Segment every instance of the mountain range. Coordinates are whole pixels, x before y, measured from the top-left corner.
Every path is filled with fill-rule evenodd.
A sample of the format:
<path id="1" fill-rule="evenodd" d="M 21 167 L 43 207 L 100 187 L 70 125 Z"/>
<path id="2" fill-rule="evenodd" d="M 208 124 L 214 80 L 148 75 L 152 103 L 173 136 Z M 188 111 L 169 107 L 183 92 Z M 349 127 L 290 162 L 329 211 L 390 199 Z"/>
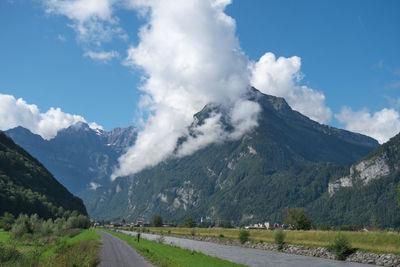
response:
<path id="1" fill-rule="evenodd" d="M 55 137 L 49 140 L 45 140 L 41 136 L 34 134 L 27 129 L 22 127 L 17 127 L 4 132 L 37 159 L 57 178 L 57 180 L 73 193 L 83 198 L 88 197 L 91 191 L 99 186 L 111 183 L 110 176 L 117 163 L 117 159 L 124 153 L 126 149 L 134 144 L 136 139 L 137 131 L 136 127 L 117 128 L 110 131 L 105 131 L 98 129 L 91 129 L 86 123 L 78 122 L 78 123 L 59 131 Z"/>
<path id="2" fill-rule="evenodd" d="M 345 225 L 358 224 L 391 227 L 400 226 L 400 208 L 397 204 L 397 186 L 400 178 L 400 137 L 396 136 L 381 147 L 375 139 L 363 135 L 320 124 L 292 109 L 283 98 L 266 95 L 251 87 L 248 92 L 247 99 L 258 102 L 262 110 L 258 119 L 258 126 L 238 139 L 212 144 L 188 156 L 182 157 L 173 156 L 154 167 L 143 170 L 137 174 L 118 178 L 111 182 L 110 177 L 119 156 L 135 143 L 138 130 L 134 127 L 118 128 L 111 131 L 94 130 L 84 123 L 79 123 L 61 131 L 52 140 L 46 140 L 19 126 L 5 132 L 42 162 L 62 184 L 82 197 L 91 217 L 100 220 L 149 220 L 154 213 L 160 215 L 167 221 L 182 222 L 187 216 L 193 216 L 198 222 L 202 218 L 206 220 L 230 220 L 237 224 L 266 221 L 281 222 L 286 209 L 292 207 L 305 207 L 315 224 Z M 201 125 L 213 114 L 222 113 L 220 123 L 226 131 L 233 131 L 223 106 L 209 104 L 194 116 L 189 132 L 194 136 L 196 132 L 193 127 Z M 186 140 L 182 137 L 177 143 L 177 150 Z"/>
<path id="3" fill-rule="evenodd" d="M 111 184 L 98 188 L 85 203 L 92 218 L 114 220 L 148 220 L 154 214 L 160 215 L 167 221 L 182 222 L 186 216 L 192 216 L 199 222 L 201 218 L 211 220 L 230 220 L 238 224 L 267 221 L 281 222 L 286 209 L 292 207 L 305 207 L 316 224 L 353 224 L 364 223 L 374 216 L 377 226 L 388 227 L 400 224 L 396 198 L 394 193 L 397 187 L 393 186 L 398 179 L 389 167 L 390 184 L 380 179 L 370 184 L 345 188 L 337 181 L 349 174 L 353 164 L 357 162 L 361 163 L 369 159 L 363 157 L 382 149 L 376 140 L 366 136 L 320 124 L 291 109 L 284 99 L 263 94 L 253 88 L 249 92 L 248 99 L 259 103 L 262 108 L 257 127 L 237 140 L 210 145 L 189 156 L 180 158 L 172 157 L 152 168 L 146 169 L 134 175 L 118 178 Z M 194 116 L 194 124 L 200 125 L 220 106 L 208 105 Z M 377 212 L 385 204 L 393 208 L 390 213 Z M 376 196 L 376 202 L 368 199 L 371 195 Z M 389 175 L 383 167 L 382 175 Z M 228 122 L 222 117 L 222 124 Z"/>

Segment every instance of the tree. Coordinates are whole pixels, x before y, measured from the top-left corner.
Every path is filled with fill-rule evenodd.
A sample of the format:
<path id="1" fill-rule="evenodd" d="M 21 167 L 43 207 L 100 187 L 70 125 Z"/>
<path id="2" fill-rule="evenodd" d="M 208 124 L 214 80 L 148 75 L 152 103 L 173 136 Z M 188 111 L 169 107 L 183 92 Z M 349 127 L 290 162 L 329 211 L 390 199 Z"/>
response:
<path id="1" fill-rule="evenodd" d="M 186 219 L 185 217 L 184 225 L 185 227 L 192 228 L 196 226 L 196 224 L 193 218 L 194 217 L 187 217 Z"/>
<path id="2" fill-rule="evenodd" d="M 162 227 L 163 223 L 162 217 L 158 215 L 153 215 L 151 219 L 151 226 L 156 227 Z"/>
<path id="3" fill-rule="evenodd" d="M 284 223 L 288 225 L 292 225 L 294 229 L 299 230 L 310 230 L 311 228 L 311 221 L 307 216 L 306 210 L 303 208 L 291 208 L 287 209 L 284 221 Z"/>

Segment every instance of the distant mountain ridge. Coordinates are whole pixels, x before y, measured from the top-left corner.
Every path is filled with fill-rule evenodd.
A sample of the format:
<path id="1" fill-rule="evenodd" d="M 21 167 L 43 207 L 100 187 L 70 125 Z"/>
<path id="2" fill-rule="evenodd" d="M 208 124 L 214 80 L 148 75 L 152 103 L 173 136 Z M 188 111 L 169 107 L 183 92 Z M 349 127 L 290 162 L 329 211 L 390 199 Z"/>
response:
<path id="1" fill-rule="evenodd" d="M 60 184 L 42 164 L 14 142 L 0 130 L 0 216 L 5 212 L 9 212 L 17 216 L 21 213 L 30 214 L 36 213 L 43 218 L 54 218 L 64 216 L 66 212 L 78 211 L 79 214 L 88 215 L 82 200 L 72 195 L 64 186 Z"/>
<path id="2" fill-rule="evenodd" d="M 226 142 L 222 144 L 212 144 L 188 156 L 181 158 L 172 158 L 153 167 L 131 176 L 117 178 L 112 184 L 98 188 L 86 203 L 90 214 L 93 218 L 116 220 L 124 218 L 128 220 L 147 220 L 154 214 L 158 214 L 168 221 L 182 222 L 185 217 L 192 216 L 197 220 L 201 218 L 232 220 L 238 223 L 264 221 L 280 221 L 286 207 L 305 207 L 327 194 L 329 182 L 343 172 L 343 168 L 359 160 L 380 145 L 377 141 L 369 137 L 320 124 L 291 109 L 283 98 L 266 95 L 251 87 L 248 93 L 248 99 L 259 103 L 262 109 L 258 122 L 258 126 L 238 140 Z M 216 110 L 223 111 L 219 106 L 207 105 L 204 109 L 195 115 L 192 127 L 201 124 Z M 228 131 L 232 128 L 222 115 L 222 123 Z M 185 141 L 183 138 L 177 145 Z"/>
<path id="3" fill-rule="evenodd" d="M 105 131 L 98 129 L 91 129 L 86 123 L 78 122 L 70 127 L 60 130 L 54 138 L 50 140 L 45 140 L 41 136 L 31 133 L 27 128 L 19 127 L 5 131 L 15 142 L 23 147 L 35 157 L 39 159 L 54 176 L 65 186 L 74 193 L 85 198 L 92 188 L 110 183 L 110 176 L 117 163 L 119 156 L 123 154 L 126 149 L 134 144 L 136 139 L 137 131 L 136 127 L 117 128 L 111 131 Z"/>

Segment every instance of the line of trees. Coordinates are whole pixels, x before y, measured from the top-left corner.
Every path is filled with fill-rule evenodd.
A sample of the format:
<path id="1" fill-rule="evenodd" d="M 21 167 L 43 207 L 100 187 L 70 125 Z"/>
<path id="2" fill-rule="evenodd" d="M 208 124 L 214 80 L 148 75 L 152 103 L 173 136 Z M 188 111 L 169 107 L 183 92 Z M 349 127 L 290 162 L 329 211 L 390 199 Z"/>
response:
<path id="1" fill-rule="evenodd" d="M 38 236 L 46 236 L 60 231 L 79 228 L 82 229 L 86 229 L 90 227 L 90 221 L 88 217 L 79 213 L 75 211 L 68 217 L 61 217 L 54 220 L 50 218 L 46 220 L 41 218 L 36 214 L 29 216 L 25 214 L 20 214 L 16 219 L 11 213 L 5 212 L 4 214 L 0 219 L 0 227 L 6 231 L 11 231 L 14 238 L 19 238 L 23 237 L 27 235 Z"/>

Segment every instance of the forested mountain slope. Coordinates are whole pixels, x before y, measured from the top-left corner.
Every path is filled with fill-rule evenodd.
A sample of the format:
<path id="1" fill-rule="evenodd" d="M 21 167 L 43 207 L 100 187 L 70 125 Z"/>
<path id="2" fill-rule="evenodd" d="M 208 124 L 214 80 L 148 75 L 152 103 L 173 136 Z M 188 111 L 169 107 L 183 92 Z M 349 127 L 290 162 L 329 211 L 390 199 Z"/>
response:
<path id="1" fill-rule="evenodd" d="M 193 216 L 199 221 L 201 217 L 213 219 L 233 220 L 238 223 L 252 221 L 280 221 L 286 207 L 306 206 L 327 193 L 329 181 L 344 172 L 343 166 L 348 166 L 357 161 L 378 146 L 377 141 L 369 137 L 320 124 L 291 109 L 284 99 L 263 94 L 253 88 L 249 91 L 248 99 L 258 102 L 262 108 L 258 123 L 258 127 L 244 135 L 239 140 L 210 145 L 189 156 L 181 158 L 172 158 L 151 168 L 132 176 L 118 178 L 110 185 L 97 189 L 92 198 L 87 201 L 88 212 L 94 219 L 129 219 L 133 220 L 148 219 L 154 214 L 159 214 L 167 220 L 181 221 L 187 216 Z M 219 106 L 207 105 L 202 111 L 195 115 L 194 122 L 200 125 Z M 226 125 L 227 131 L 231 127 Z"/>
<path id="2" fill-rule="evenodd" d="M 11 138 L 7 137 L 4 133 L 0 131 L 0 215 L 7 211 L 17 216 L 19 213 L 32 214 L 36 213 L 43 218 L 53 218 L 63 216 L 66 211 L 71 212 L 75 210 L 82 214 L 87 215 L 86 209 L 81 199 L 74 196 L 62 185 L 61 185 L 43 165 L 29 154 L 22 148 L 14 143 Z"/>

